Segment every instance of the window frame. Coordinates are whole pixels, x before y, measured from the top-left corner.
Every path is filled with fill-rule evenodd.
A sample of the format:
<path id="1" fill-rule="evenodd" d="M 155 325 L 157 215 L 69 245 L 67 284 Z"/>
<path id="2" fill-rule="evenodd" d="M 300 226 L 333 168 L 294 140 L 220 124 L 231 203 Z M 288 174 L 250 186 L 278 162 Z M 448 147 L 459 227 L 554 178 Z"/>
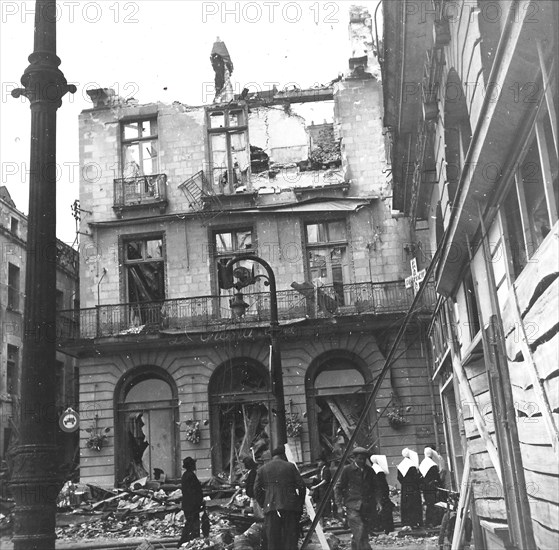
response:
<path id="1" fill-rule="evenodd" d="M 8 285 L 7 283 L 8 292 L 7 309 L 14 311 L 20 311 L 21 278 L 21 268 L 15 264 L 8 262 Z M 18 278 L 14 281 L 12 278 L 12 274 L 16 274 Z"/>
<path id="2" fill-rule="evenodd" d="M 12 395 L 17 393 L 17 382 L 19 366 L 19 347 L 14 345 L 8 344 L 6 350 L 7 354 L 6 365 L 6 394 Z"/>
<path id="3" fill-rule="evenodd" d="M 119 236 L 119 241 L 120 259 L 122 267 L 121 276 L 121 302 L 128 304 L 133 304 L 130 302 L 129 275 L 129 271 L 128 266 L 132 266 L 139 265 L 143 263 L 152 263 L 157 262 L 162 264 L 163 270 L 163 290 L 164 294 L 163 301 L 167 299 L 168 290 L 167 287 L 167 264 L 166 241 L 164 232 L 157 232 L 155 233 L 145 233 L 122 235 Z M 136 260 L 128 260 L 127 255 L 127 244 L 134 241 L 139 241 L 146 242 L 153 240 L 161 240 L 161 259 L 154 258 L 150 259 L 145 258 L 146 245 L 143 246 L 142 259 Z M 149 304 L 149 301 L 144 302 Z"/>
<path id="4" fill-rule="evenodd" d="M 236 194 L 238 189 L 244 186 L 246 191 L 251 191 L 251 185 L 250 145 L 248 127 L 248 109 L 246 105 L 233 104 L 235 105 L 222 105 L 210 108 L 206 108 L 206 122 L 209 158 L 208 159 L 209 175 L 208 180 L 211 188 L 215 193 L 216 186 L 219 186 L 217 194 L 225 194 L 231 195 Z M 248 162 L 246 173 L 246 182 L 243 181 L 235 183 L 235 170 L 233 158 L 232 135 L 243 134 L 245 142 L 245 152 L 247 156 Z M 214 171 L 218 169 L 214 165 L 214 149 L 212 143 L 212 136 L 224 135 L 227 167 L 226 165 L 227 182 L 224 184 L 216 184 L 214 177 Z M 223 126 L 217 127 L 212 127 L 212 117 L 219 113 L 223 113 Z M 242 113 L 242 124 L 231 125 L 231 113 L 238 112 Z"/>
<path id="5" fill-rule="evenodd" d="M 121 177 L 126 179 L 126 169 L 127 165 L 125 155 L 126 147 L 136 143 L 137 144 L 154 141 L 159 145 L 159 124 L 157 114 L 150 116 L 136 118 L 120 120 L 120 141 Z M 151 174 L 146 174 L 144 170 L 144 156 L 140 154 L 139 172 L 137 175 L 138 177 L 147 176 L 158 174 L 160 169 L 159 162 L 159 149 L 157 153 L 156 169 Z M 125 138 L 125 125 L 138 124 L 139 135 L 134 138 Z M 155 124 L 155 134 L 143 135 L 143 124 L 149 123 L 150 127 L 153 121 Z"/>
<path id="6" fill-rule="evenodd" d="M 556 80 L 557 69 L 553 68 L 553 74 L 549 74 L 540 49 L 540 67 L 545 97 L 543 97 L 528 137 L 522 148 L 512 179 L 512 183 L 506 192 L 500 205 L 504 228 L 506 229 L 505 248 L 508 259 L 510 280 L 514 281 L 520 274 L 541 245 L 547 235 L 537 235 L 534 220 L 535 208 L 529 210 L 527 196 L 533 190 L 526 187 L 523 177 L 522 170 L 531 149 L 535 146 L 543 191 L 543 196 L 540 200 L 544 204 L 550 229 L 558 222 L 559 185 L 557 173 L 559 161 L 557 138 L 557 129 L 553 122 L 557 120 L 552 84 Z M 518 206 L 518 215 L 510 211 L 510 203 L 514 199 Z M 551 136 L 546 135 L 546 121 L 551 125 Z M 510 195 L 515 194 L 515 198 Z"/>

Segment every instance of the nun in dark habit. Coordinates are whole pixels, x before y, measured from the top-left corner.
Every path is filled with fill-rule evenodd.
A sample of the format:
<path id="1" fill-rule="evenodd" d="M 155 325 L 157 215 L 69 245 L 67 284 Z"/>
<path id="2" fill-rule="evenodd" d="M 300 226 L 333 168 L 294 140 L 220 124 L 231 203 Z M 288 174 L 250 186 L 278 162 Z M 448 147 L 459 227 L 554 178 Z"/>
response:
<path id="1" fill-rule="evenodd" d="M 418 527 L 422 525 L 422 510 L 421 487 L 422 479 L 418 467 L 418 454 L 405 447 L 402 452 L 403 459 L 398 466 L 397 478 L 401 486 L 401 520 L 402 526 Z"/>
<path id="2" fill-rule="evenodd" d="M 439 464 L 440 464 L 440 456 L 431 448 L 427 446 L 424 450 L 425 457 L 421 463 L 419 469 L 422 476 L 422 489 L 424 501 L 426 507 L 425 516 L 425 526 L 432 527 L 440 525 L 442 519 L 443 511 L 435 505 L 438 500 L 438 494 L 441 483 Z"/>
<path id="3" fill-rule="evenodd" d="M 381 509 L 378 515 L 378 522 L 381 529 L 386 534 L 388 534 L 394 530 L 393 515 L 393 511 L 394 505 L 390 499 L 389 488 L 386 478 L 388 474 L 388 463 L 385 455 L 372 455 L 370 458 L 373 470 L 374 470 L 376 478 L 375 482 L 380 500 Z"/>

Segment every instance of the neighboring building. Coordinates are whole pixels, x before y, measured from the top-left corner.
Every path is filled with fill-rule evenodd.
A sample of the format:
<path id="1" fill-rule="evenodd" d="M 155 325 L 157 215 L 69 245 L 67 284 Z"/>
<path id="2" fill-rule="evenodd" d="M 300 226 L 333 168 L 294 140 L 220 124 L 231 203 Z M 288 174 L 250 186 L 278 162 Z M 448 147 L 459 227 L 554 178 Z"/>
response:
<path id="1" fill-rule="evenodd" d="M 77 330 L 66 334 L 64 349 L 80 357 L 81 481 L 109 487 L 159 467 L 174 479 L 180 475 L 181 456 L 195 456 L 201 478 L 233 471 L 242 456 L 274 447 L 275 419 L 269 372 L 269 289 L 261 281 L 243 290 L 242 298 L 221 287 L 217 270 L 237 253 L 252 252 L 270 263 L 277 279 L 284 389 L 288 415 L 302 423 L 302 432 L 293 443 L 301 461 L 339 455 L 364 407 L 365 401 L 413 298 L 413 290 L 404 286 L 412 260 L 408 219 L 392 216 L 391 177 L 382 119 L 382 88 L 372 47 L 371 16 L 357 9 L 352 12 L 352 33 L 367 31 L 362 51 L 350 60 L 351 73 L 329 87 L 231 97 L 230 69 L 218 79 L 223 89 L 215 103 L 200 107 L 124 101 L 107 88 L 90 92 L 94 106 L 80 115 L 81 200 L 81 308 Z M 388 456 L 391 466 L 398 464 L 402 447 L 422 448 L 442 440 L 427 372 L 423 329 L 434 304 L 432 292 L 419 306 L 357 441 Z M 88 448 L 92 428 L 112 430 L 100 450 Z M 233 314 L 230 302 L 245 309 L 243 317 Z M 309 105 L 325 116 L 303 115 Z M 259 267 L 248 260 L 244 265 L 260 274 Z M 219 42 L 213 52 L 228 52 Z"/>
<path id="2" fill-rule="evenodd" d="M 0 442 L 1 457 L 5 459 L 10 439 L 16 431 L 20 386 L 23 334 L 23 318 L 25 293 L 25 272 L 27 245 L 27 217 L 17 209 L 6 187 L 2 186 L 0 190 L 0 246 L 2 257 L 0 264 Z M 56 257 L 57 267 L 56 283 L 57 287 L 57 308 L 61 311 L 79 307 L 78 262 L 78 252 L 57 239 L 56 251 L 44 251 L 46 262 Z M 54 418 L 69 406 L 77 408 L 78 373 L 75 359 L 57 350 L 53 375 L 56 379 L 55 408 L 48 413 Z M 77 442 L 73 436 L 60 431 L 58 435 L 63 455 L 62 463 L 70 466 L 77 457 L 74 452 Z"/>
<path id="3" fill-rule="evenodd" d="M 438 249 L 435 282 L 439 297 L 429 330 L 432 379 L 438 383 L 445 420 L 445 433 L 455 487 L 472 494 L 471 506 L 476 548 L 555 548 L 559 546 L 559 472 L 558 467 L 559 375 L 558 253 L 557 30 L 559 26 L 558 2 L 418 1 L 384 2 L 384 47 L 381 62 L 384 86 L 385 124 L 390 128 L 393 144 L 394 206 L 413 219 L 414 241 L 429 242 L 432 253 Z"/>

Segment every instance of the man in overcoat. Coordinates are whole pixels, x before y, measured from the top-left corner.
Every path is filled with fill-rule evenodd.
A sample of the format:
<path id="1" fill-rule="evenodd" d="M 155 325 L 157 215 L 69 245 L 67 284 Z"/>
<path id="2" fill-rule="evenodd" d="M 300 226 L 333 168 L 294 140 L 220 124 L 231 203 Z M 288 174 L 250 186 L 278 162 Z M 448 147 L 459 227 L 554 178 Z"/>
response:
<path id="1" fill-rule="evenodd" d="M 184 513 L 184 519 L 185 521 L 178 547 L 187 542 L 196 538 L 200 537 L 200 513 L 204 508 L 204 504 L 202 486 L 195 473 L 196 467 L 196 461 L 191 457 L 186 457 L 183 461 L 184 472 L 181 479 L 182 499 L 182 509 Z"/>
<path id="2" fill-rule="evenodd" d="M 346 514 L 349 527 L 352 533 L 351 550 L 372 550 L 368 540 L 369 530 L 376 512 L 381 508 L 378 493 L 375 482 L 375 475 L 373 469 L 366 464 L 368 452 L 365 448 L 357 447 L 352 451 L 353 463 L 345 466 L 335 487 L 336 498 L 338 502 L 342 503 L 342 507 Z"/>
<path id="3" fill-rule="evenodd" d="M 296 466 L 287 461 L 284 446 L 273 449 L 272 460 L 258 469 L 254 486 L 254 494 L 258 504 L 262 507 L 264 514 L 264 529 L 269 550 L 297 550 L 298 546 L 299 524 L 306 492 L 306 486 Z"/>

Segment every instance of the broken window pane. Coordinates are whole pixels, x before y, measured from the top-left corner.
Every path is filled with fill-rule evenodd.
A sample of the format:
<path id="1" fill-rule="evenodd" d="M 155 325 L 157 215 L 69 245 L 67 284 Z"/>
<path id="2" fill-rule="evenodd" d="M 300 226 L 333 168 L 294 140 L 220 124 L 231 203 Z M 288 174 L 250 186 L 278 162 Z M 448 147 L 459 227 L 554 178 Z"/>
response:
<path id="1" fill-rule="evenodd" d="M 129 122 L 123 124 L 124 139 L 126 140 L 130 139 L 134 139 L 139 137 L 139 122 Z"/>
<path id="2" fill-rule="evenodd" d="M 215 112 L 210 114 L 210 128 L 221 128 L 225 126 L 225 122 L 224 113 L 222 112 Z"/>
<path id="3" fill-rule="evenodd" d="M 216 251 L 219 253 L 225 252 L 233 250 L 233 237 L 232 233 L 216 233 Z"/>
<path id="4" fill-rule="evenodd" d="M 237 249 L 240 250 L 252 249 L 252 230 L 243 230 L 245 231 L 240 231 L 236 233 L 237 241 Z"/>
<path id="5" fill-rule="evenodd" d="M 307 224 L 306 229 L 307 227 L 307 242 L 310 243 L 318 243 L 319 241 L 319 224 Z"/>
<path id="6" fill-rule="evenodd" d="M 147 137 L 156 136 L 157 134 L 157 120 L 153 119 L 148 121 L 144 122 L 143 132 L 142 133 L 142 137 Z"/>
<path id="7" fill-rule="evenodd" d="M 161 238 L 156 240 L 146 240 L 146 258 L 162 258 L 162 242 Z"/>
<path id="8" fill-rule="evenodd" d="M 346 225 L 345 221 L 334 221 L 328 223 L 328 242 L 346 240 Z"/>
<path id="9" fill-rule="evenodd" d="M 229 115 L 229 126 L 231 127 L 243 125 L 243 122 L 242 111 L 231 111 Z"/>
<path id="10" fill-rule="evenodd" d="M 129 241 L 126 245 L 126 254 L 127 260 L 135 260 L 142 259 L 143 255 L 142 249 L 143 247 L 143 241 Z"/>

